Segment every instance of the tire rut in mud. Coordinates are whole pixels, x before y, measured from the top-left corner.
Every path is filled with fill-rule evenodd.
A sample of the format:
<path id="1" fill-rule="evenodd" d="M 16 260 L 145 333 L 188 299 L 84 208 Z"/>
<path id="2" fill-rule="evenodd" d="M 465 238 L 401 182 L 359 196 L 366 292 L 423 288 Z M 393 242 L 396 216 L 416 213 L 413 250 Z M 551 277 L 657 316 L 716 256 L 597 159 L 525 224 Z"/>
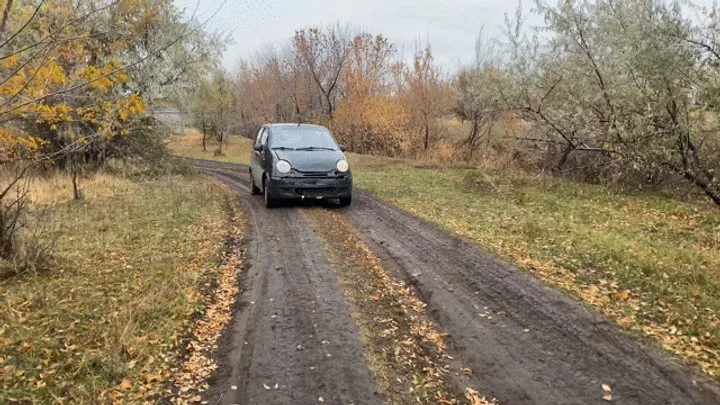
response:
<path id="1" fill-rule="evenodd" d="M 640 345 L 600 315 L 586 309 L 580 303 L 525 273 L 495 259 L 474 245 L 368 196 L 356 197 L 354 207 L 343 211 L 365 241 L 389 269 L 415 287 L 429 307 L 429 313 L 450 335 L 446 340 L 460 355 L 463 362 L 473 369 L 472 383 L 482 388 L 483 393 L 496 396 L 503 404 L 605 404 L 603 384 L 609 385 L 614 402 L 625 404 L 720 404 L 720 391 L 716 383 L 674 363 L 666 354 Z"/>
<path id="2" fill-rule="evenodd" d="M 442 330 L 425 316 L 425 304 L 417 298 L 405 284 L 389 276 L 378 259 L 359 238 L 350 224 L 337 210 L 315 208 L 302 210 L 324 243 L 354 318 L 360 328 L 365 346 L 365 352 L 371 364 L 371 370 L 379 386 L 388 396 L 388 403 L 446 404 L 469 403 L 476 405 L 488 405 L 494 403 L 482 397 L 477 390 L 467 385 L 466 375 L 473 371 L 464 367 L 448 353 Z"/>
<path id="3" fill-rule="evenodd" d="M 261 206 L 260 199 L 249 196 L 245 179 L 233 174 L 207 168 L 203 170 L 224 181 L 242 195 L 248 219 L 246 272 L 242 275 L 241 286 L 242 292 L 231 323 L 220 342 L 217 356 L 219 367 L 206 398 L 212 403 L 239 404 L 302 404 L 317 403 L 320 397 L 327 403 L 382 403 L 364 357 L 357 329 L 349 313 L 323 248 L 314 236 L 313 230 L 295 208 L 268 210 Z"/>

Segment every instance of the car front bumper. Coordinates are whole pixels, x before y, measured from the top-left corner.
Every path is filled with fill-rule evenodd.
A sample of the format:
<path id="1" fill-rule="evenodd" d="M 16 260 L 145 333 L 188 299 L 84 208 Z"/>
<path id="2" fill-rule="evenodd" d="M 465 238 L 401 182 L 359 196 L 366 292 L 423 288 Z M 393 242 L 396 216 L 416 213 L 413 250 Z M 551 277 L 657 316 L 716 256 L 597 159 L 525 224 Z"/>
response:
<path id="1" fill-rule="evenodd" d="M 352 193 L 352 178 L 350 174 L 342 177 L 273 177 L 269 183 L 270 191 L 274 198 L 285 199 L 315 199 L 336 198 L 349 197 Z"/>

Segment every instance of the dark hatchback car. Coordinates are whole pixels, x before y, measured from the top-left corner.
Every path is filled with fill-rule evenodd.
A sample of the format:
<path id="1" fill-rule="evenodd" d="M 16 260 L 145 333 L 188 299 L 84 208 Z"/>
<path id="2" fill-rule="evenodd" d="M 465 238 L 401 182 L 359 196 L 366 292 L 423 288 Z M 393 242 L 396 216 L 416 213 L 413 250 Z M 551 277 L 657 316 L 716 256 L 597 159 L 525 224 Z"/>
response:
<path id="1" fill-rule="evenodd" d="M 266 207 L 275 207 L 281 200 L 328 199 L 338 199 L 341 206 L 350 205 L 352 197 L 352 178 L 348 163 L 343 152 L 344 148 L 338 145 L 329 131 L 322 126 L 303 124 L 268 124 L 259 129 L 253 148 L 250 169 L 251 187 L 253 195 L 263 193 Z"/>

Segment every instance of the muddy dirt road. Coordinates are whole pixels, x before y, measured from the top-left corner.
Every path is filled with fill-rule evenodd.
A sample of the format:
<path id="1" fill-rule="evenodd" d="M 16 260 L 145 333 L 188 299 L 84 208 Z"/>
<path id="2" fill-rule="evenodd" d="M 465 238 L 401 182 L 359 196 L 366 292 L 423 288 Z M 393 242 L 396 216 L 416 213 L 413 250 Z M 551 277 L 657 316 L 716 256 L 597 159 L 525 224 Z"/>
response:
<path id="1" fill-rule="evenodd" d="M 525 273 L 495 259 L 476 246 L 359 192 L 352 206 L 344 209 L 327 208 L 351 223 L 358 238 L 364 242 L 393 277 L 412 286 L 417 296 L 427 304 L 427 316 L 447 334 L 448 355 L 472 370 L 462 383 L 503 404 L 604 404 L 609 399 L 618 404 L 720 404 L 720 390 L 716 384 L 679 365 L 665 354 L 638 344 L 605 319 Z M 321 402 L 335 404 L 372 404 L 389 400 L 379 387 L 361 339 L 333 267 L 319 237 L 303 210 L 327 210 L 323 207 L 289 207 L 265 210 L 260 197 L 249 195 L 247 170 L 244 166 L 201 161 L 198 165 L 202 171 L 227 183 L 239 195 L 248 215 L 247 268 L 242 277 L 239 303 L 218 351 L 219 371 L 211 383 L 208 403 L 245 404 L 308 404 Z M 459 401 L 466 402 L 461 386 L 455 386 Z M 611 389 L 611 394 L 602 389 L 603 383 Z"/>

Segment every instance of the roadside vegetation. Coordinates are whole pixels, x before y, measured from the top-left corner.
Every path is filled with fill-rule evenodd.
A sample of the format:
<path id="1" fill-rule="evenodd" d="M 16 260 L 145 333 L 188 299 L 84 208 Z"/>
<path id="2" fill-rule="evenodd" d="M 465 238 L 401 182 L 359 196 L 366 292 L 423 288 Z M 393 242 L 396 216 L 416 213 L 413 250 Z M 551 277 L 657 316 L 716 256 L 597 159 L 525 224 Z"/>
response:
<path id="1" fill-rule="evenodd" d="M 217 63 L 226 40 L 203 31 L 204 22 L 164 1 L 89 0 L 77 1 L 24 1 L 0 0 L 0 249 L 0 393 L 0 403 L 139 403 L 186 388 L 178 367 L 201 377 L 213 364 L 188 365 L 186 342 L 194 342 L 195 352 L 213 345 L 206 336 L 215 337 L 234 298 L 227 295 L 239 265 L 220 253 L 228 238 L 235 230 L 230 191 L 195 174 L 192 167 L 172 161 L 162 141 L 171 129 L 154 117 L 157 107 L 179 104 Z M 195 379 L 193 389 L 202 388 L 202 381 Z"/>
<path id="2" fill-rule="evenodd" d="M 718 74 L 718 10 L 714 7 L 699 7 L 683 2 L 649 0 L 637 1 L 565 1 L 557 3 L 537 0 L 533 11 L 545 19 L 540 34 L 526 26 L 524 14 L 507 15 L 499 38 L 478 37 L 475 49 L 467 49 L 476 60 L 452 73 L 443 72 L 434 57 L 431 44 L 419 44 L 408 61 L 388 38 L 340 24 L 300 29 L 281 46 L 266 49 L 239 64 L 236 126 L 249 135 L 260 124 L 276 121 L 322 123 L 352 152 L 402 158 L 433 159 L 483 165 L 490 161 L 536 173 L 544 173 L 589 183 L 617 185 L 639 189 L 660 189 L 681 196 L 701 197 L 720 207 L 720 147 L 717 92 Z"/>
<path id="3" fill-rule="evenodd" d="M 5 310 L 0 311 L 0 402 L 89 402 L 144 398 L 160 393 L 179 352 L 179 347 L 192 323 L 193 315 L 202 309 L 203 299 L 198 293 L 213 276 L 227 229 L 229 191 L 199 177 L 170 176 L 140 181 L 99 173 L 83 180 L 84 200 L 73 201 L 68 174 L 32 180 L 29 197 L 33 200 L 29 221 L 46 221 L 45 226 L 54 231 L 47 237 L 56 237 L 51 266 L 45 273 L 0 281 L 0 301 Z"/>

